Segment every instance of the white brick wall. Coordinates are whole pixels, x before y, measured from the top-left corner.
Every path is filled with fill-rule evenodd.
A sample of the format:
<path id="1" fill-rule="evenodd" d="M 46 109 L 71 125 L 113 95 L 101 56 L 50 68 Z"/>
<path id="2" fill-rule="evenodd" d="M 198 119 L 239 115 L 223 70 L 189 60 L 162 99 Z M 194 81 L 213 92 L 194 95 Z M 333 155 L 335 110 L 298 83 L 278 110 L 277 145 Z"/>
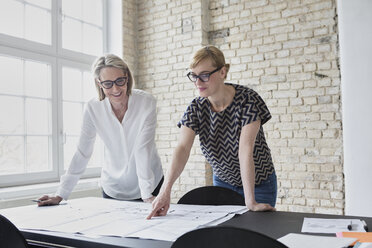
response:
<path id="1" fill-rule="evenodd" d="M 158 123 L 156 137 L 158 150 L 162 160 L 165 173 L 170 164 L 173 150 L 176 145 L 179 130 L 176 125 L 188 104 L 195 96 L 193 84 L 185 79 L 190 56 L 208 38 L 203 30 L 208 24 L 202 13 L 208 7 L 201 1 L 137 1 L 137 37 L 136 44 L 138 48 L 137 86 L 153 94 L 158 99 Z M 173 202 L 177 201 L 184 193 L 199 185 L 210 184 L 210 169 L 206 169 L 206 163 L 196 140 L 189 160 L 185 170 L 175 184 L 173 192 Z"/>
<path id="2" fill-rule="evenodd" d="M 278 176 L 278 210 L 342 214 L 344 210 L 344 200 L 342 146 L 342 132 L 340 94 L 340 75 L 338 65 L 338 46 L 336 6 L 336 0 L 308 0 L 304 1 L 292 0 L 275 1 L 261 0 L 195 0 L 167 1 L 163 0 L 137 1 L 123 1 L 130 11 L 124 10 L 124 56 L 135 68 L 138 87 L 150 92 L 158 99 L 158 123 L 156 140 L 165 171 L 170 164 L 173 149 L 177 143 L 178 129 L 176 125 L 187 105 L 196 95 L 193 85 L 185 76 L 191 54 L 203 45 L 212 44 L 220 48 L 224 53 L 231 68 L 227 81 L 251 87 L 261 95 L 268 105 L 274 118 L 264 126 Z M 174 202 L 187 191 L 195 187 L 211 183 L 211 172 L 201 153 L 198 140 L 196 140 L 184 172 L 175 185 L 173 197 Z"/>
<path id="3" fill-rule="evenodd" d="M 137 73 L 137 62 L 138 64 L 137 55 L 138 48 L 137 45 L 137 14 L 136 16 L 137 11 L 136 0 L 127 0 L 123 1 L 122 0 L 123 8 L 123 59 L 127 62 L 129 67 L 135 76 Z"/>

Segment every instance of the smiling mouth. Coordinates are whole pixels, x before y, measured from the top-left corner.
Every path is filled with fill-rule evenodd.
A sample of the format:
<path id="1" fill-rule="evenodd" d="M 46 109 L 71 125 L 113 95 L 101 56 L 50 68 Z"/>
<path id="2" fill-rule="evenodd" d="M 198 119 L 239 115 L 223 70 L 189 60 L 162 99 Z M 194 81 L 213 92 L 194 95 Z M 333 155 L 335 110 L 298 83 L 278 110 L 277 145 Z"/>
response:
<path id="1" fill-rule="evenodd" d="M 120 97 L 122 94 L 122 92 L 121 92 L 117 94 L 110 94 L 115 97 Z"/>

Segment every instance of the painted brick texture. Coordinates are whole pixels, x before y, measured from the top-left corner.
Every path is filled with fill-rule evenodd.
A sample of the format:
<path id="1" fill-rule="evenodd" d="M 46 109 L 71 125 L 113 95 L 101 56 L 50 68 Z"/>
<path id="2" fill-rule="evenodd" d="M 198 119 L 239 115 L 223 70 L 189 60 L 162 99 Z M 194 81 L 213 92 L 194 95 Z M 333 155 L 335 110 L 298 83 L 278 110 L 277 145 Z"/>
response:
<path id="1" fill-rule="evenodd" d="M 176 125 L 190 101 L 197 95 L 193 85 L 186 77 L 187 69 L 192 53 L 204 45 L 211 44 L 220 48 L 224 52 L 227 62 L 232 66 L 226 81 L 251 87 L 259 93 L 268 105 L 273 117 L 264 127 L 273 158 L 278 177 L 277 210 L 321 213 L 344 214 L 343 153 L 340 90 L 340 80 L 336 4 L 335 0 L 200 0 L 177 0 L 173 1 L 159 0 L 133 0 L 124 2 L 124 57 L 133 69 L 137 82 L 135 86 L 151 93 L 157 98 L 158 124 L 156 134 L 157 145 L 165 172 L 170 165 L 173 150 L 176 145 L 179 131 Z M 202 155 L 197 137 L 191 151 L 190 158 L 181 177 L 175 182 L 171 201 L 176 202 L 184 193 L 196 187 L 211 184 L 211 169 Z"/>

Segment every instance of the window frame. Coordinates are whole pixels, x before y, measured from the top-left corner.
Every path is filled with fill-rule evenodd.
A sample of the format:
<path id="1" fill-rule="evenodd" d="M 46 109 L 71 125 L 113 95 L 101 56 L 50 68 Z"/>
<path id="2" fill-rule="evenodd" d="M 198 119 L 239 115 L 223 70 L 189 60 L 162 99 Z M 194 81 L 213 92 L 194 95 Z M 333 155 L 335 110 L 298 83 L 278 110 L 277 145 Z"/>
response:
<path id="1" fill-rule="evenodd" d="M 56 153 L 56 149 L 58 145 L 58 141 L 59 139 L 57 131 L 58 131 L 56 106 L 57 106 L 56 92 L 57 90 L 56 85 L 52 83 L 51 86 L 52 122 L 52 152 L 51 150 L 52 156 L 51 160 L 52 162 L 51 171 L 45 172 L 35 172 L 18 174 L 4 175 L 0 175 L 0 187 L 9 186 L 22 185 L 34 183 L 45 182 L 50 182 L 54 181 L 58 176 L 58 166 L 57 162 L 58 154 Z M 48 63 L 51 67 L 51 80 L 57 80 L 56 65 L 57 63 L 56 58 L 42 54 L 35 53 L 28 51 L 6 47 L 0 46 L 0 54 L 6 55 L 27 60 L 31 60 Z M 25 177 L 28 179 L 25 182 Z"/>
<path id="2" fill-rule="evenodd" d="M 51 0 L 52 5 L 51 8 L 51 45 L 39 43 L 21 38 L 11 36 L 0 33 L 0 54 L 50 63 L 51 69 L 51 96 L 52 112 L 51 116 L 52 129 L 51 140 L 52 138 L 51 159 L 51 171 L 4 175 L 0 175 L 0 188 L 5 187 L 25 185 L 40 183 L 57 182 L 66 171 L 64 167 L 63 138 L 64 140 L 63 125 L 62 72 L 62 66 L 75 66 L 80 69 L 89 70 L 96 56 L 86 54 L 62 48 L 62 0 Z M 111 25 L 114 25 L 117 29 L 117 19 L 113 20 L 111 15 L 107 14 L 111 11 L 115 11 L 115 15 L 120 19 L 122 16 L 122 2 L 117 2 L 113 3 L 107 0 L 103 0 L 103 53 L 111 53 L 122 54 L 122 39 L 119 47 L 117 43 L 114 47 L 109 37 L 118 37 L 118 33 L 112 33 Z M 94 168 L 87 168 L 82 178 L 100 177 L 101 167 Z M 122 38 L 122 29 L 119 33 Z"/>

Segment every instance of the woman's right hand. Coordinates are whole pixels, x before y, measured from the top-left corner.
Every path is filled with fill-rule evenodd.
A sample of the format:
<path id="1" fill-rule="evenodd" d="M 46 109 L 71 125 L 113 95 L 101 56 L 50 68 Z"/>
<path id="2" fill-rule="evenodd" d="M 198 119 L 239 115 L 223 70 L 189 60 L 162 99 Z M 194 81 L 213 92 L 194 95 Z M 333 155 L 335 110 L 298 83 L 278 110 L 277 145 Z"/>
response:
<path id="1" fill-rule="evenodd" d="M 147 217 L 147 219 L 150 219 L 155 216 L 165 216 L 170 206 L 170 193 L 164 192 L 160 192 L 158 196 L 156 197 L 152 203 L 152 211 Z"/>
<path id="2" fill-rule="evenodd" d="M 38 205 L 39 206 L 57 205 L 63 200 L 60 196 L 52 196 L 44 195 L 37 200 L 39 200 Z"/>

